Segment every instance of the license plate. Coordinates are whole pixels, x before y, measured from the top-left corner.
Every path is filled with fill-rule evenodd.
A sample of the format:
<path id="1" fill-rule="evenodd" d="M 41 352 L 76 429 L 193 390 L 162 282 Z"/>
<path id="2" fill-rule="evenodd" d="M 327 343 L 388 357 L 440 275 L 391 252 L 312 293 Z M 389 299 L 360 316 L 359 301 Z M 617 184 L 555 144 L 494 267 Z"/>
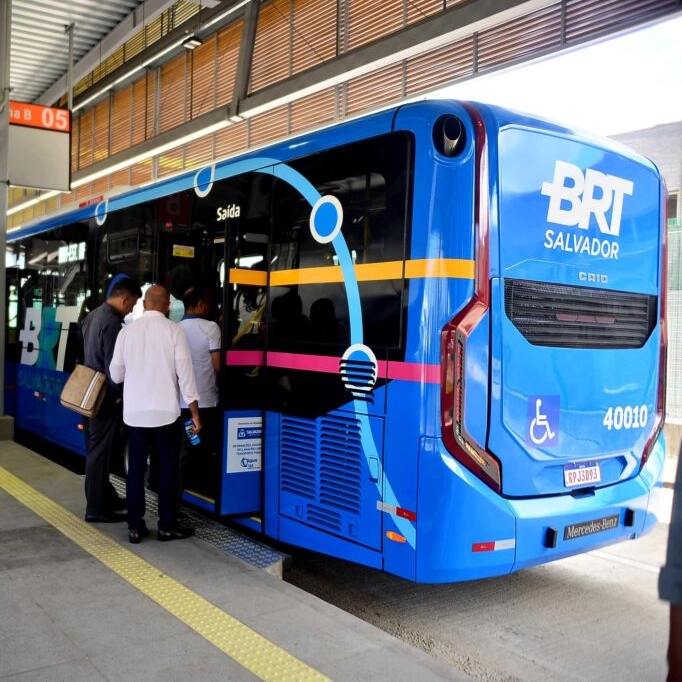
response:
<path id="1" fill-rule="evenodd" d="M 601 474 L 599 462 L 589 461 L 564 465 L 564 483 L 566 487 L 584 486 L 588 486 L 601 481 Z"/>

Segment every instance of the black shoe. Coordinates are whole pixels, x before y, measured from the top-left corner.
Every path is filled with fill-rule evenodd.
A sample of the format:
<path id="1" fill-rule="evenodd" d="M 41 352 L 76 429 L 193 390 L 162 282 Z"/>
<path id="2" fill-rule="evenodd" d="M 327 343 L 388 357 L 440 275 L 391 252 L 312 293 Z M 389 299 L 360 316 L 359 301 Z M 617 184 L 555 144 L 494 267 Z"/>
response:
<path id="1" fill-rule="evenodd" d="M 127 508 L 127 499 L 125 498 L 118 497 L 111 503 L 111 507 L 113 511 L 125 511 Z"/>
<path id="2" fill-rule="evenodd" d="M 108 513 L 96 514 L 85 514 L 85 521 L 89 523 L 111 523 L 122 522 L 126 520 L 126 515 L 113 512 L 106 512 Z"/>
<path id="3" fill-rule="evenodd" d="M 185 539 L 195 534 L 195 528 L 184 526 L 176 526 L 174 529 L 166 531 L 159 529 L 157 533 L 157 539 L 160 541 L 169 541 L 179 539 Z"/>
<path id="4" fill-rule="evenodd" d="M 138 544 L 145 538 L 149 535 L 149 529 L 146 527 L 139 529 L 132 530 L 134 529 L 129 530 L 129 542 L 133 544 Z"/>

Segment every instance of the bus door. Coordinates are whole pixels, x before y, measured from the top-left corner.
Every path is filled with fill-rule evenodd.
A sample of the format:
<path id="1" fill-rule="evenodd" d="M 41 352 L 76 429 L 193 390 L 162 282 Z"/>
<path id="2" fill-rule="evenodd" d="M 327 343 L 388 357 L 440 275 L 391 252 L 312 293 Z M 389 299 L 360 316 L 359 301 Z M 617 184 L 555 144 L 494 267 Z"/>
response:
<path id="1" fill-rule="evenodd" d="M 265 400 L 266 382 L 264 333 L 270 252 L 272 173 L 265 171 L 248 173 L 216 182 L 209 195 L 212 219 L 224 236 L 224 257 L 222 273 L 224 284 L 223 331 L 225 363 L 221 384 L 224 438 L 220 472 L 221 494 L 219 511 L 223 515 L 250 516 L 262 514 L 264 506 L 263 493 Z"/>
<path id="2" fill-rule="evenodd" d="M 197 197 L 193 191 L 187 191 L 161 198 L 156 202 L 155 213 L 157 228 L 157 259 L 155 281 L 165 286 L 170 292 L 171 302 L 169 318 L 177 322 L 181 321 L 185 313 L 183 298 L 186 291 L 192 287 L 201 287 L 209 293 L 212 306 L 209 318 L 222 326 L 223 278 L 225 241 L 224 226 L 217 223 L 206 202 Z M 192 450 L 183 467 L 182 481 L 185 499 L 194 504 L 212 511 L 217 511 L 220 486 L 220 454 L 223 450 L 222 411 L 219 404 L 214 413 L 208 412 L 205 417 L 206 424 L 200 444 Z"/>

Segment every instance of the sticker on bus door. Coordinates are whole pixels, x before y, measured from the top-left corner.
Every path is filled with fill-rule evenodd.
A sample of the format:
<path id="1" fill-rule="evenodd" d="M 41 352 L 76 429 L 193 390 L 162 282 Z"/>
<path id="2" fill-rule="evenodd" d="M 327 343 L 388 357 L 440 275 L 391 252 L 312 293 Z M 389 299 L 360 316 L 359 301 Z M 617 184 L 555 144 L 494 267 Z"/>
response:
<path id="1" fill-rule="evenodd" d="M 235 418 L 228 418 L 227 445 L 227 473 L 243 473 L 261 470 L 262 434 L 262 416 Z"/>
<path id="2" fill-rule="evenodd" d="M 239 514 L 256 512 L 262 508 L 262 462 L 263 440 L 263 417 L 260 411 L 238 411 L 225 414 L 224 421 L 225 445 L 222 479 L 222 492 L 220 506 L 221 514 Z"/>

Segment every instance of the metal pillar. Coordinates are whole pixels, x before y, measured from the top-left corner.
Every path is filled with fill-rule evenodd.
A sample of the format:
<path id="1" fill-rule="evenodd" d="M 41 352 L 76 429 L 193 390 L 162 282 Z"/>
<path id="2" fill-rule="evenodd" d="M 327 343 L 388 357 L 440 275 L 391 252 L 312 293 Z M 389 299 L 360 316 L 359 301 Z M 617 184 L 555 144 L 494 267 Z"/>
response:
<path id="1" fill-rule="evenodd" d="M 67 107 L 70 112 L 73 108 L 73 59 L 74 37 L 74 28 L 75 24 L 71 23 L 66 27 L 65 31 L 68 35 L 68 58 L 67 81 L 67 96 L 68 100 Z"/>
<path id="2" fill-rule="evenodd" d="M 10 74 L 11 20 L 11 0 L 0 0 L 0 48 L 0 418 L 5 415 L 4 395 L 5 379 L 5 348 L 6 326 L 6 257 L 7 221 L 9 178 L 9 120 Z"/>
<path id="3" fill-rule="evenodd" d="M 0 382 L 0 415 L 5 415 L 5 337 L 7 316 L 5 312 L 6 303 L 5 298 L 5 283 L 7 279 L 5 269 L 5 255 L 7 251 L 7 207 L 9 195 L 9 64 L 12 15 L 12 0 L 0 0 L 0 63 L 0 241 L 0 321 Z"/>

